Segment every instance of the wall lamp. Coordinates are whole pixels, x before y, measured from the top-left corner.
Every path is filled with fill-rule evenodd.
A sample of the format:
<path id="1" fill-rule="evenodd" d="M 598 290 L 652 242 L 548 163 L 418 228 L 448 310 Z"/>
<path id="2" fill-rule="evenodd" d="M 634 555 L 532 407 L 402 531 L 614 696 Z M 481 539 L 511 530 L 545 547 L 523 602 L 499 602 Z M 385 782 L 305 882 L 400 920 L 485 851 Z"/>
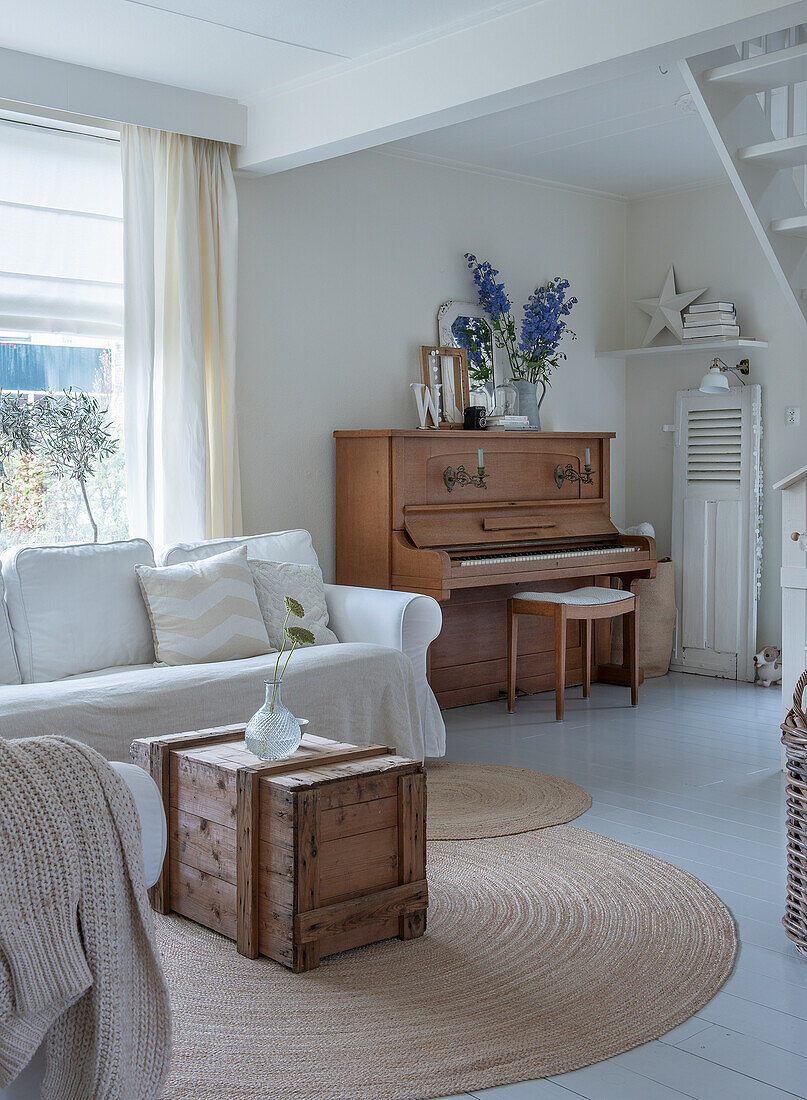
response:
<path id="1" fill-rule="evenodd" d="M 745 385 L 742 375 L 748 376 L 750 369 L 750 360 L 746 358 L 740 360 L 736 367 L 731 367 L 718 357 L 714 357 L 709 370 L 702 378 L 699 389 L 702 393 L 715 395 L 727 392 L 730 387 L 726 372 L 730 372 L 738 378 L 741 385 Z"/>

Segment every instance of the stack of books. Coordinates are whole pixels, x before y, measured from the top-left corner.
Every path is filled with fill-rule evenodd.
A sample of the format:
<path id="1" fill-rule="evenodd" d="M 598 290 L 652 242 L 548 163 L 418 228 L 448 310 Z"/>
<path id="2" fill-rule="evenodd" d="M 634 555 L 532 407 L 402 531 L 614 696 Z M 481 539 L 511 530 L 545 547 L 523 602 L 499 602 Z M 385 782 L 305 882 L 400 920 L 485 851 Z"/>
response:
<path id="1" fill-rule="evenodd" d="M 710 302 L 691 305 L 684 313 L 684 326 L 683 337 L 684 341 L 701 339 L 734 338 L 740 337 L 740 330 L 737 321 L 734 303 L 722 302 Z"/>
<path id="2" fill-rule="evenodd" d="M 527 416 L 517 415 L 498 415 L 487 417 L 487 426 L 488 430 L 499 431 L 509 431 L 530 430 L 530 424 Z"/>

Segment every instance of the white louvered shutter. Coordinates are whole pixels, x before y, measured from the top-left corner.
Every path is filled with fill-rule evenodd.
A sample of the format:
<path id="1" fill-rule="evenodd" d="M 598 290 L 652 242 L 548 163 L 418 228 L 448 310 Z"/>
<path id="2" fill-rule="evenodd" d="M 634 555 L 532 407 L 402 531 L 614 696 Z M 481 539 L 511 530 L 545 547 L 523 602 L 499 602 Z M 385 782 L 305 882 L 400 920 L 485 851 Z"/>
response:
<path id="1" fill-rule="evenodd" d="M 732 386 L 726 395 L 705 395 L 696 390 L 680 392 L 677 397 L 672 530 L 678 616 L 673 666 L 679 670 L 752 681 L 755 648 L 759 544 L 761 393 L 759 386 Z"/>

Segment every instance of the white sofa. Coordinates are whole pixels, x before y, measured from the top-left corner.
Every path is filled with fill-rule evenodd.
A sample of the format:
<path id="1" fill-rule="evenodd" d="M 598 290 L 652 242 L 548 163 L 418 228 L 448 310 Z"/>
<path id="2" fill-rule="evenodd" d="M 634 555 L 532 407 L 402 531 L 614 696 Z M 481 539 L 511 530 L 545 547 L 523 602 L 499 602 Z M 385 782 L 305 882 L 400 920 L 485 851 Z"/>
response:
<path id="1" fill-rule="evenodd" d="M 133 738 L 246 721 L 263 700 L 263 680 L 275 665 L 272 655 L 245 660 L 171 667 L 155 665 L 151 629 L 134 570 L 135 564 L 156 564 L 150 544 L 138 539 L 110 544 L 13 549 L 2 555 L 3 602 L 0 617 L 0 737 L 11 738 L 58 733 L 89 743 L 109 759 L 127 759 Z M 403 680 L 389 696 L 411 709 L 411 743 L 395 745 L 399 752 L 420 758 L 445 754 L 445 730 L 439 709 L 426 679 L 426 651 L 441 629 L 441 608 L 430 596 L 326 584 L 330 625 L 342 644 L 298 650 L 284 679 L 284 700 L 298 716 L 327 715 L 344 741 L 389 743 L 386 729 L 367 730 L 372 718 L 362 697 L 362 677 L 377 685 L 377 672 Z M 170 546 L 158 555 L 156 565 L 167 565 L 205 557 L 245 544 L 250 558 L 318 564 L 308 531 L 294 530 L 249 537 Z M 383 728 L 383 700 L 373 700 Z M 391 658 L 390 648 L 410 659 Z M 316 732 L 328 737 L 329 730 L 320 726 Z M 343 688 L 333 691 L 334 677 Z"/>

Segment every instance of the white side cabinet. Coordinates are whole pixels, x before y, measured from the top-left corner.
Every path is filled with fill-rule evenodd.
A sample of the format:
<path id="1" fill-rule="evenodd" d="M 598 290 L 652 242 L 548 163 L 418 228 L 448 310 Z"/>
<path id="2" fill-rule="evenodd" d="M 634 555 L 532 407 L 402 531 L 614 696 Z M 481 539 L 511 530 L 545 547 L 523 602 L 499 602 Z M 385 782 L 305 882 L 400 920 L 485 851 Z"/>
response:
<path id="1" fill-rule="evenodd" d="M 807 465 L 777 483 L 774 488 L 782 491 L 782 566 L 781 575 L 782 597 L 782 686 L 783 714 L 787 713 L 791 705 L 795 683 L 807 666 L 807 550 L 801 548 L 807 546 Z"/>

